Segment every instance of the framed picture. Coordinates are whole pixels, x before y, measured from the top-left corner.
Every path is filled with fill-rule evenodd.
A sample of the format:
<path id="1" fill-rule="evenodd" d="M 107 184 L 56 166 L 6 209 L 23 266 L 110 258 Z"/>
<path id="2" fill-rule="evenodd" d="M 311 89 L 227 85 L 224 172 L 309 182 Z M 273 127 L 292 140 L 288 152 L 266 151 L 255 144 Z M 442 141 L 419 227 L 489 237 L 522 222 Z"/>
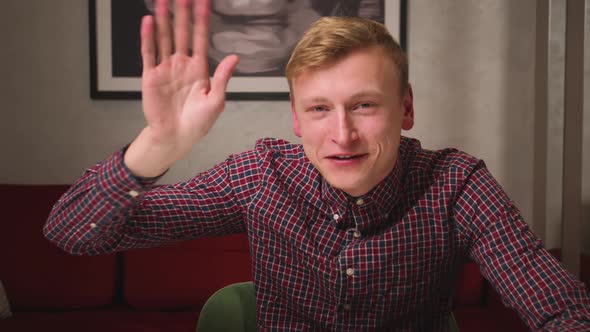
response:
<path id="1" fill-rule="evenodd" d="M 244 1 L 237 0 L 219 1 L 212 0 L 212 7 L 209 63 L 211 72 L 220 60 L 228 54 L 238 54 L 241 60 L 228 85 L 227 100 L 288 100 L 288 85 L 284 75 L 284 68 L 294 46 L 308 26 L 319 17 L 336 15 L 367 17 L 384 23 L 402 46 L 406 49 L 406 19 L 407 5 L 406 0 L 277 0 L 263 2 L 267 8 L 244 7 Z M 91 92 L 91 99 L 141 99 L 141 62 L 139 28 L 142 16 L 153 13 L 153 0 L 89 0 Z M 265 15 L 259 14 L 262 9 Z"/>

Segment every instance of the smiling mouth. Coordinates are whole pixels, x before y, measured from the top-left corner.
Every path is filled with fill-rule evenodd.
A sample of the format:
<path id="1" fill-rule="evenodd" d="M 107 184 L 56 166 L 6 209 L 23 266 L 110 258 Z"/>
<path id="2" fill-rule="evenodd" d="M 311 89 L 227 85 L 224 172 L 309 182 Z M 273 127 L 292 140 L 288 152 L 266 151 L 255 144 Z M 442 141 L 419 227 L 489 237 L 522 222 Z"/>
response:
<path id="1" fill-rule="evenodd" d="M 328 159 L 339 160 L 350 160 L 359 159 L 367 155 L 365 154 L 360 154 L 356 155 L 342 155 L 328 156 Z"/>

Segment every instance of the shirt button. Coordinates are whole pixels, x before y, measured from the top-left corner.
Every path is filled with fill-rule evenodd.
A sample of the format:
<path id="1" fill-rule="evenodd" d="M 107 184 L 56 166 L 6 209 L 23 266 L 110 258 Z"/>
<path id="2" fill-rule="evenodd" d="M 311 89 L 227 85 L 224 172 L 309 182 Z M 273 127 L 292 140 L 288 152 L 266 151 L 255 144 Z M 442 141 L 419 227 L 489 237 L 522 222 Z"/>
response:
<path id="1" fill-rule="evenodd" d="M 333 217 L 334 220 L 339 220 L 340 216 L 338 214 L 334 214 Z"/>
<path id="2" fill-rule="evenodd" d="M 90 223 L 90 227 L 93 229 L 97 227 L 98 226 L 94 223 Z"/>
<path id="3" fill-rule="evenodd" d="M 130 196 L 134 198 L 138 196 L 139 194 L 139 192 L 135 190 L 131 190 L 128 192 L 129 196 Z"/>
<path id="4" fill-rule="evenodd" d="M 351 305 L 349 304 L 343 304 L 342 307 L 343 310 L 346 311 L 350 311 L 351 309 Z"/>
<path id="5" fill-rule="evenodd" d="M 357 230 L 356 229 L 353 233 L 353 235 L 355 238 L 359 238 L 361 236 L 361 232 Z"/>
<path id="6" fill-rule="evenodd" d="M 349 276 L 353 276 L 354 272 L 354 269 L 353 268 L 349 268 L 346 270 L 346 274 Z"/>
<path id="7" fill-rule="evenodd" d="M 365 203 L 363 199 L 361 198 L 359 198 L 356 202 L 357 205 L 360 206 L 364 204 Z"/>

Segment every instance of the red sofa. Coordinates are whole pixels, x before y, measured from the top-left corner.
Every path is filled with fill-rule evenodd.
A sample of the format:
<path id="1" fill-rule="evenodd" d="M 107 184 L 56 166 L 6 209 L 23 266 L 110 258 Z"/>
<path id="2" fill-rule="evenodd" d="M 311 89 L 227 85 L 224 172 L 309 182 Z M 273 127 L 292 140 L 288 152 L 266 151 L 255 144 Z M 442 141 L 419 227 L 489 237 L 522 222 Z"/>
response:
<path id="1" fill-rule="evenodd" d="M 247 239 L 243 235 L 200 239 L 157 248 L 133 250 L 115 254 L 92 256 L 72 256 L 56 248 L 42 236 L 42 226 L 52 206 L 69 186 L 62 185 L 0 185 L 0 201 L 2 205 L 2 231 L 0 235 L 0 280 L 4 285 L 13 313 L 12 317 L 0 321 L 0 332 L 45 330 L 50 331 L 194 331 L 200 308 L 214 291 L 228 284 L 251 279 Z M 506 309 L 500 302 L 497 296 L 481 276 L 475 263 L 466 263 L 463 269 L 454 298 L 454 312 L 461 332 L 509 331 L 513 332 L 528 331 L 513 311 Z"/>

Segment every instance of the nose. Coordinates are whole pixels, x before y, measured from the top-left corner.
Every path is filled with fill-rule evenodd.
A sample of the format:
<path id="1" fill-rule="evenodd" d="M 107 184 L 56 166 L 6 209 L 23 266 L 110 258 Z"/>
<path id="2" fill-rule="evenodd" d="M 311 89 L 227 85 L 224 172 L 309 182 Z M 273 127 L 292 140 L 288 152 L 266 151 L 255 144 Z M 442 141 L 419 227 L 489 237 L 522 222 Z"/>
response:
<path id="1" fill-rule="evenodd" d="M 333 142 L 339 145 L 346 146 L 351 144 L 358 140 L 358 133 L 355 125 L 354 120 L 349 112 L 343 111 L 336 111 L 336 120 L 334 124 L 333 123 L 332 138 Z"/>

